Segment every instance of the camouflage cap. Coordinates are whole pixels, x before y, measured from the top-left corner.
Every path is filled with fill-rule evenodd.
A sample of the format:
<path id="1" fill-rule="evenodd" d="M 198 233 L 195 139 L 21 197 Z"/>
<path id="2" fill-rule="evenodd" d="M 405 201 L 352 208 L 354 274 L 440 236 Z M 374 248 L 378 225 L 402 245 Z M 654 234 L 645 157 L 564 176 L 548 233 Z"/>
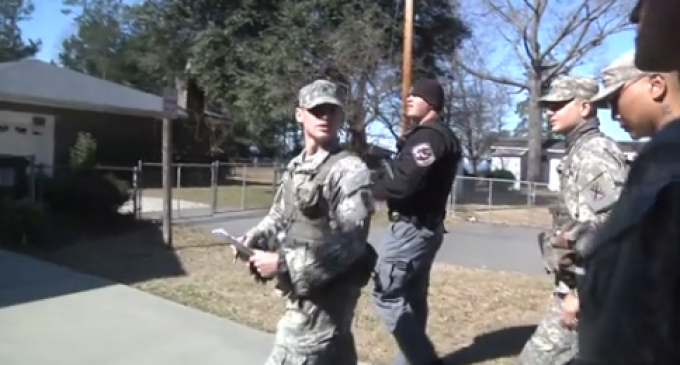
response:
<path id="1" fill-rule="evenodd" d="M 574 76 L 564 76 L 554 80 L 550 85 L 548 93 L 538 100 L 543 103 L 560 102 L 570 101 L 577 98 L 582 99 L 589 100 L 598 93 L 599 88 L 598 83 L 595 79 L 586 77 Z"/>
<path id="2" fill-rule="evenodd" d="M 299 107 L 307 109 L 310 109 L 323 104 L 332 104 L 344 108 L 343 97 L 338 85 L 332 82 L 325 80 L 317 80 L 312 83 L 305 86 L 299 91 Z"/>
<path id="3" fill-rule="evenodd" d="M 635 51 L 633 50 L 625 53 L 614 61 L 599 72 L 605 88 L 592 98 L 591 102 L 599 107 L 606 107 L 611 98 L 616 94 L 626 82 L 640 78 L 648 73 L 642 71 L 635 66 Z"/>

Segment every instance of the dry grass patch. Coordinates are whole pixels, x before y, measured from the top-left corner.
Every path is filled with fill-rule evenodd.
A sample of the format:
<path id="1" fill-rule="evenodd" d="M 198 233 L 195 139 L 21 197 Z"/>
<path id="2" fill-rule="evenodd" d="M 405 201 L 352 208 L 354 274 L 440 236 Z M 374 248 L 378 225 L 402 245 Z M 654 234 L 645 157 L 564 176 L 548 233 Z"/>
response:
<path id="1" fill-rule="evenodd" d="M 131 285 L 137 288 L 174 301 L 270 332 L 274 331 L 284 300 L 275 296 L 270 285 L 264 286 L 253 283 L 243 264 L 232 264 L 230 250 L 205 232 L 188 228 L 175 228 L 175 250 L 163 248 L 159 231 L 155 226 L 142 231 L 111 239 L 72 245 L 48 254 L 40 254 L 41 257 L 79 270 Z M 431 308 L 429 331 L 441 354 L 449 354 L 453 364 L 511 364 L 532 330 L 532 326 L 540 317 L 551 284 L 545 278 L 436 264 L 432 275 Z M 396 346 L 378 320 L 365 294 L 358 309 L 355 327 L 358 347 L 362 358 L 375 364 L 389 362 Z"/>

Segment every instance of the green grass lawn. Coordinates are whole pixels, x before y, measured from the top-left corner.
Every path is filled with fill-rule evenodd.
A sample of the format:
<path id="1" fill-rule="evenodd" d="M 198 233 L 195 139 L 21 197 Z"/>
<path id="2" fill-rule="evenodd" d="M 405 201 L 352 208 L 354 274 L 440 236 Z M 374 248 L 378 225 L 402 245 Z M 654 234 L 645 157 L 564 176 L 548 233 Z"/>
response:
<path id="1" fill-rule="evenodd" d="M 271 186 L 220 186 L 215 189 L 209 187 L 205 188 L 176 188 L 172 190 L 173 199 L 177 199 L 182 200 L 205 204 L 210 206 L 216 197 L 218 211 L 233 210 L 266 209 L 270 207 L 272 202 L 274 193 Z M 154 197 L 163 197 L 162 189 L 144 189 L 141 196 Z"/>

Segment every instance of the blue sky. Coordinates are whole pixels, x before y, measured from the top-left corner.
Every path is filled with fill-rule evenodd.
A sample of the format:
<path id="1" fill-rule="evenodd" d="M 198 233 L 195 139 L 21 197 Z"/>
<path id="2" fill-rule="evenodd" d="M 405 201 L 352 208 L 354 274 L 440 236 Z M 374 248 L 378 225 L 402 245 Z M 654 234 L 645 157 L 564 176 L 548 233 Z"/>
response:
<path id="1" fill-rule="evenodd" d="M 42 40 L 43 46 L 36 58 L 47 61 L 56 59 L 62 40 L 70 34 L 74 29 L 71 18 L 60 13 L 62 8 L 61 1 L 51 0 L 35 0 L 36 9 L 32 20 L 22 25 L 23 34 L 25 38 Z M 604 43 L 601 50 L 597 53 L 599 57 L 593 62 L 584 64 L 575 70 L 574 74 L 589 76 L 600 67 L 607 64 L 620 55 L 634 47 L 634 31 L 628 31 L 608 38 Z M 629 136 L 621 130 L 617 123 L 611 120 L 609 111 L 603 110 L 598 113 L 601 121 L 603 130 L 617 140 L 630 140 Z M 369 129 L 369 134 L 373 135 L 388 134 L 383 127 L 376 124 Z M 514 125 L 518 119 L 511 111 L 506 118 L 508 127 Z M 392 147 L 393 143 L 389 138 L 374 141 L 386 147 Z"/>

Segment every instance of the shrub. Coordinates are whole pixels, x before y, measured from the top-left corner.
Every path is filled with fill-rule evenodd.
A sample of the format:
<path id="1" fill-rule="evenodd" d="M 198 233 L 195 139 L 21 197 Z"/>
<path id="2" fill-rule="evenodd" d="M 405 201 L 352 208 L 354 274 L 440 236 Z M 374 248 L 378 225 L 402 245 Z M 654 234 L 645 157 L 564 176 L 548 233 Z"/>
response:
<path id="1" fill-rule="evenodd" d="M 106 216 L 117 213 L 121 206 L 130 199 L 130 188 L 127 183 L 110 174 L 104 174 L 94 169 L 76 169 L 53 177 L 45 188 L 44 200 L 54 213 L 64 213 L 77 215 L 86 218 L 93 218 Z"/>
<path id="2" fill-rule="evenodd" d="M 88 133 L 82 132 L 77 135 L 76 141 L 70 150 L 70 166 L 74 168 L 90 168 L 94 166 L 96 162 L 96 158 L 97 144 L 94 138 Z"/>
<path id="3" fill-rule="evenodd" d="M 516 178 L 512 171 L 503 169 L 499 169 L 488 172 L 488 178 L 497 180 L 492 182 L 493 188 L 499 188 L 505 190 L 511 189 Z M 499 180 L 508 180 L 507 182 L 503 181 L 496 181 Z"/>
<path id="4" fill-rule="evenodd" d="M 37 246 L 43 243 L 47 235 L 46 234 L 49 228 L 49 218 L 42 205 L 26 200 L 17 200 L 5 199 L 0 202 L 0 237 L 9 244 Z"/>
<path id="5" fill-rule="evenodd" d="M 503 169 L 498 169 L 489 172 L 487 177 L 491 179 L 509 180 L 513 180 L 513 182 L 516 178 L 515 175 L 511 171 Z"/>

